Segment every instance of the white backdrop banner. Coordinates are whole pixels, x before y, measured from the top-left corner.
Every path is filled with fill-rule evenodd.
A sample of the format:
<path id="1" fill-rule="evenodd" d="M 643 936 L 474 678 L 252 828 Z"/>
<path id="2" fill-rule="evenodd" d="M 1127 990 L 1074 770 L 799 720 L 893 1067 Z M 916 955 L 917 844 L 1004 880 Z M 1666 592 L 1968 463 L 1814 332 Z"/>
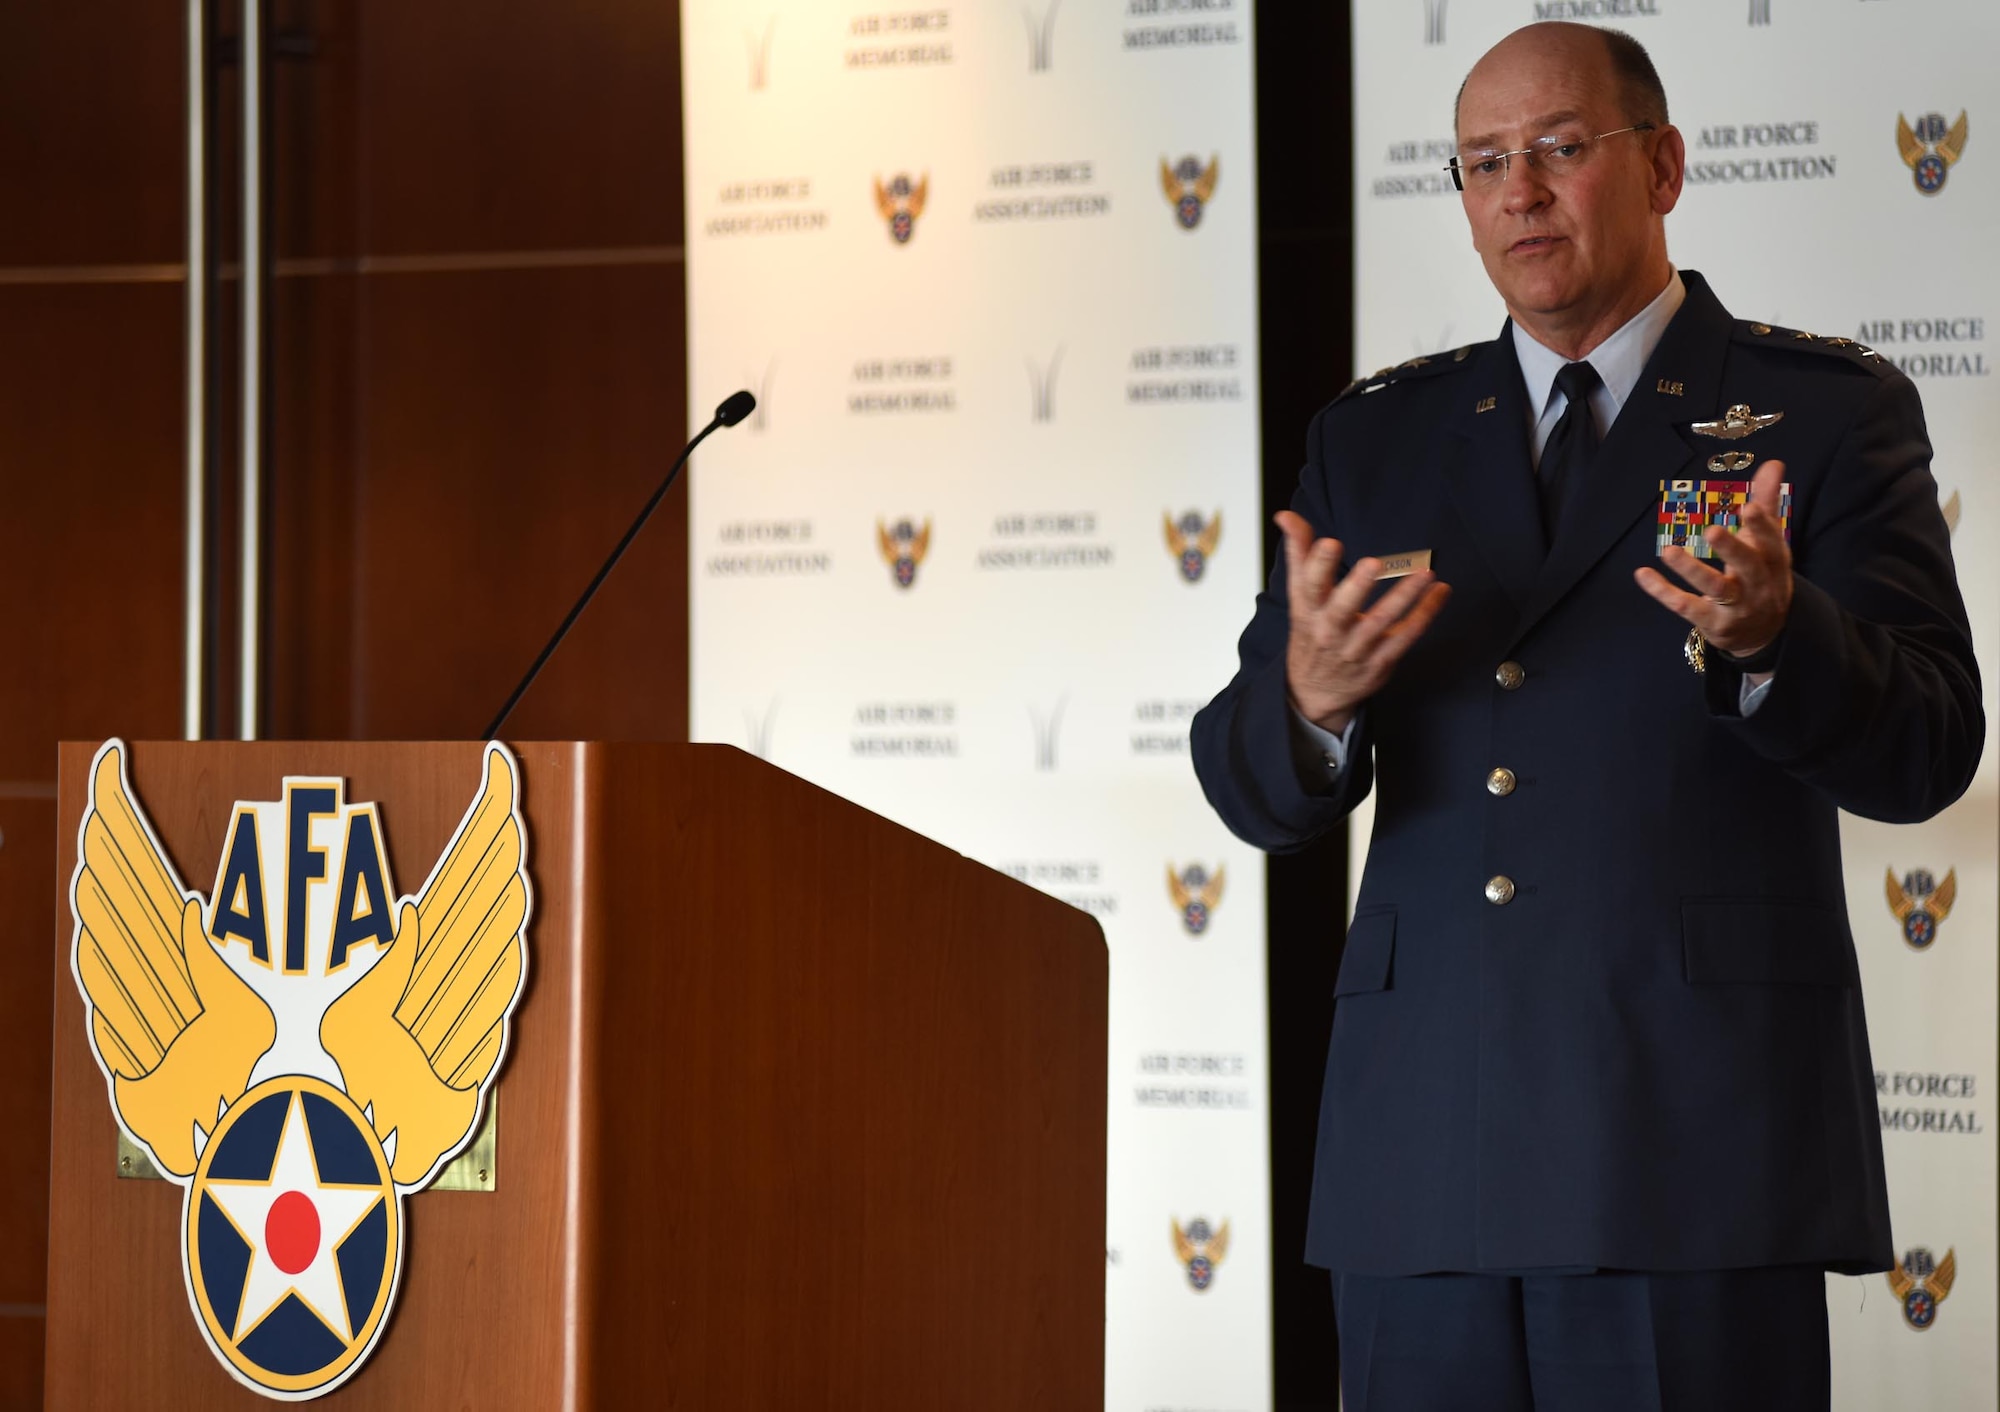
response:
<path id="1" fill-rule="evenodd" d="M 2000 420 L 1989 331 L 2000 289 L 1991 240 L 2000 227 L 2000 167 L 1981 153 L 1981 124 L 2000 117 L 1991 67 L 2000 50 L 2000 10 L 1982 0 L 1730 0 L 1398 0 L 1354 7 L 1357 369 L 1496 336 L 1505 315 L 1475 256 L 1444 165 L 1452 154 L 1451 100 L 1474 60 L 1509 31 L 1539 19 L 1587 20 L 1624 28 L 1652 51 L 1689 152 L 1688 186 L 1667 230 L 1675 263 L 1702 272 L 1733 314 L 1870 345 L 1915 378 L 1924 400 L 1941 488 L 1993 716 L 2000 573 Z M 1837 1408 L 1992 1408 L 1997 1404 L 1996 1321 L 2000 1320 L 1994 1120 L 1988 1101 L 1996 1077 L 1996 847 L 2000 847 L 2000 770 L 1990 747 L 1972 791 L 1941 817 L 1917 827 L 1842 820 L 1849 901 L 1870 1019 L 1900 1277 L 1829 1278 Z M 1354 831 L 1357 874 L 1369 827 L 1361 817 Z"/>
<path id="2" fill-rule="evenodd" d="M 739 385 L 761 401 L 751 423 L 704 445 L 691 481 L 693 738 L 734 743 L 1096 914 L 1111 947 L 1106 1407 L 1241 1410 L 1271 1405 L 1263 861 L 1229 836 L 1202 800 L 1187 759 L 1188 720 L 1233 667 L 1233 641 L 1260 581 L 1254 137 L 1250 0 L 958 1 L 918 9 L 810 0 L 683 0 L 690 393 L 696 421 Z"/>

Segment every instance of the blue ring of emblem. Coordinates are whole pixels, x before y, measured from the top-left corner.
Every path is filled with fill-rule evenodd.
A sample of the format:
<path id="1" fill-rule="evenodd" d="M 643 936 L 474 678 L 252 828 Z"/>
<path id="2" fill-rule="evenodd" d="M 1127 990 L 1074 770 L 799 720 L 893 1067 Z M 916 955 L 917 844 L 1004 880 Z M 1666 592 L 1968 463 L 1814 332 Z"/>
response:
<path id="1" fill-rule="evenodd" d="M 1911 911 L 1904 919 L 1903 927 L 1906 943 L 1915 950 L 1926 950 L 1935 941 L 1937 929 L 1935 921 L 1927 911 L 1920 908 Z"/>
<path id="2" fill-rule="evenodd" d="M 1935 195 L 1945 184 L 1947 165 L 1937 154 L 1927 154 L 1914 165 L 1914 180 L 1919 191 L 1927 195 Z"/>
<path id="3" fill-rule="evenodd" d="M 1935 1300 L 1927 1289 L 1919 1287 L 1910 1291 L 1904 1301 L 1904 1314 L 1907 1322 L 1913 1329 L 1922 1330 L 1928 1329 L 1935 1321 L 1937 1309 Z"/>
<path id="4" fill-rule="evenodd" d="M 1214 1269 L 1212 1261 L 1207 1256 L 1196 1256 L 1188 1261 L 1187 1272 L 1191 1285 L 1198 1291 L 1205 1291 L 1212 1282 Z"/>
<path id="5" fill-rule="evenodd" d="M 368 1121 L 339 1088 L 313 1076 L 287 1075 L 265 1080 L 228 1107 L 206 1144 L 186 1191 L 181 1235 L 184 1279 L 196 1319 L 212 1351 L 237 1380 L 267 1396 L 285 1400 L 305 1400 L 329 1393 L 358 1371 L 386 1327 L 399 1280 L 402 1231 L 400 1201 L 385 1154 Z M 275 1372 L 243 1349 L 290 1304 L 306 1310 L 304 1303 L 288 1295 L 237 1338 L 214 1309 L 212 1285 L 227 1286 L 232 1275 L 239 1300 L 246 1271 L 231 1267 L 249 1257 L 223 1248 L 232 1234 L 241 1243 L 242 1235 L 207 1195 L 213 1167 L 243 1160 L 240 1144 L 229 1141 L 240 1125 L 270 1123 L 269 1100 L 285 1100 L 277 1119 L 279 1127 L 306 1095 L 316 1099 L 306 1120 L 316 1146 L 322 1142 L 322 1124 L 346 1124 L 361 1141 L 335 1131 L 373 1170 L 383 1198 L 335 1248 L 333 1253 L 346 1295 L 349 1263 L 344 1257 L 364 1226 L 369 1228 L 363 1269 L 356 1265 L 355 1279 L 372 1279 L 376 1289 L 363 1317 L 353 1320 L 353 1299 L 348 1297 L 354 1337 L 347 1341 L 322 1323 L 319 1330 L 338 1350 L 305 1371 Z"/>

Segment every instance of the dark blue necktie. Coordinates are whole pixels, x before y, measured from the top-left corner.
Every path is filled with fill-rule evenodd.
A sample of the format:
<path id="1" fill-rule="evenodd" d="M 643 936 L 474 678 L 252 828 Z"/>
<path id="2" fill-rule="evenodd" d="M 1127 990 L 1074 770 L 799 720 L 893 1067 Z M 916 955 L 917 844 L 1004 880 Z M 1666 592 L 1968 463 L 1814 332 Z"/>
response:
<path id="1" fill-rule="evenodd" d="M 1601 381 L 1590 362 L 1568 362 L 1556 375 L 1555 384 L 1566 396 L 1566 407 L 1545 444 L 1538 467 L 1545 543 L 1554 544 L 1566 510 L 1578 494 L 1600 442 L 1588 399 Z"/>

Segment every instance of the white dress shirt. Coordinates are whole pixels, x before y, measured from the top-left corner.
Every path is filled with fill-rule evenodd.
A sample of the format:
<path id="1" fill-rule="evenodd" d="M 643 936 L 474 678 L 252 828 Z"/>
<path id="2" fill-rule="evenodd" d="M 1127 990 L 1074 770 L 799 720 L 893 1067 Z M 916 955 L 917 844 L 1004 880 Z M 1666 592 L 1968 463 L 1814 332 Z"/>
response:
<path id="1" fill-rule="evenodd" d="M 1685 286 L 1677 270 L 1670 270 L 1669 280 L 1659 295 L 1586 356 L 1601 381 L 1590 397 L 1590 407 L 1600 443 L 1637 386 L 1645 366 L 1685 297 Z M 1543 449 L 1569 402 L 1555 383 L 1556 375 L 1570 360 L 1534 339 L 1519 323 L 1511 325 L 1514 347 L 1527 395 L 1531 459 L 1537 468 Z M 1328 732 L 1292 708 L 1294 758 L 1304 776 L 1321 769 L 1328 779 L 1342 772 L 1358 716 L 1339 734 Z M 1739 714 L 1750 717 L 1767 696 L 1772 674 L 1746 677 L 1740 687 Z"/>

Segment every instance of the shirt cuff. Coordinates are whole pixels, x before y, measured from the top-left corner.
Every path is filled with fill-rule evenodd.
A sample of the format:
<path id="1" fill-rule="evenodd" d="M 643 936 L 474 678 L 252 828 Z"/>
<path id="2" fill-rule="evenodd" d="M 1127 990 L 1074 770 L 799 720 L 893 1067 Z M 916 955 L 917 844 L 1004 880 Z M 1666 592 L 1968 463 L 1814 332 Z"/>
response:
<path id="1" fill-rule="evenodd" d="M 1775 675 L 1774 673 L 1759 673 L 1745 676 L 1740 682 L 1738 712 L 1739 717 L 1747 719 L 1762 705 L 1767 696 Z"/>
<path id="2" fill-rule="evenodd" d="M 1345 729 L 1338 734 L 1328 731 L 1303 716 L 1299 709 L 1287 703 L 1292 725 L 1291 735 L 1294 759 L 1301 781 L 1316 789 L 1339 778 L 1345 768 L 1353 734 L 1359 721 L 1358 711 L 1349 721 Z"/>

